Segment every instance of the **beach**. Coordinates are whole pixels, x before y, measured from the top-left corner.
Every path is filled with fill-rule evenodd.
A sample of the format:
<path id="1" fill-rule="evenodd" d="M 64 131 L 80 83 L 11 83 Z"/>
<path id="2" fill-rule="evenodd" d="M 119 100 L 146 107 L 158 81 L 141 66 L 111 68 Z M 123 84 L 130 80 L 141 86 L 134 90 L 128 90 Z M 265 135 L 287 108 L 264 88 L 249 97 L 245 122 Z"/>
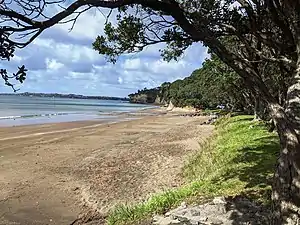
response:
<path id="1" fill-rule="evenodd" d="M 48 224 L 71 224 L 82 213 L 92 211 L 105 215 L 111 208 L 120 203 L 130 203 L 146 199 L 150 194 L 177 187 L 185 183 L 181 175 L 183 164 L 194 152 L 200 149 L 200 143 L 213 133 L 213 125 L 201 125 L 202 122 L 207 121 L 208 117 L 183 117 L 176 113 L 167 113 L 160 109 L 152 110 L 147 112 L 132 114 L 130 116 L 120 115 L 118 120 L 106 121 L 82 121 L 9 127 L 0 127 L 0 224 L 6 225 L 17 224 L 43 225 Z"/>

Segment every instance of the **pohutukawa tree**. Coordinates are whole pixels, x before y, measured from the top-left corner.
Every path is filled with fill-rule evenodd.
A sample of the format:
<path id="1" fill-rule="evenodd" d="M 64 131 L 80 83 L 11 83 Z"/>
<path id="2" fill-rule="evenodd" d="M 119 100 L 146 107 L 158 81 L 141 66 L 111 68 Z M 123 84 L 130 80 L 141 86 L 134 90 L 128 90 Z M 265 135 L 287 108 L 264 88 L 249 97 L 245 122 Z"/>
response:
<path id="1" fill-rule="evenodd" d="M 193 43 L 197 42 L 202 43 L 207 47 L 238 74 L 252 94 L 260 97 L 264 101 L 275 124 L 281 143 L 280 155 L 274 176 L 273 191 L 274 212 L 272 224 L 300 224 L 300 88 L 300 0 L 191 0 L 187 1 L 179 0 L 82 0 L 72 1 L 59 12 L 53 15 L 45 15 L 46 6 L 53 4 L 61 4 L 56 0 L 51 1 L 41 0 L 34 1 L 28 0 L 0 0 L 0 17 L 1 21 L 0 32 L 0 57 L 7 60 L 13 56 L 14 49 L 25 47 L 41 34 L 44 30 L 67 20 L 69 16 L 74 15 L 71 20 L 76 23 L 77 16 L 88 9 L 93 7 L 114 9 L 118 10 L 116 27 L 107 21 L 105 28 L 105 35 L 97 37 L 93 45 L 94 49 L 107 56 L 109 61 L 115 62 L 118 56 L 124 53 L 142 51 L 144 47 L 159 43 L 166 43 L 166 48 L 161 50 L 162 56 L 165 60 L 177 59 Z M 23 82 L 25 72 L 22 66 L 19 72 L 10 76 L 2 69 L 1 74 L 7 84 L 10 85 L 9 78 L 15 78 Z M 270 87 L 272 83 L 279 83 L 280 101 L 274 95 Z M 276 70 L 266 70 L 267 65 Z M 25 40 L 16 39 L 16 35 Z"/>

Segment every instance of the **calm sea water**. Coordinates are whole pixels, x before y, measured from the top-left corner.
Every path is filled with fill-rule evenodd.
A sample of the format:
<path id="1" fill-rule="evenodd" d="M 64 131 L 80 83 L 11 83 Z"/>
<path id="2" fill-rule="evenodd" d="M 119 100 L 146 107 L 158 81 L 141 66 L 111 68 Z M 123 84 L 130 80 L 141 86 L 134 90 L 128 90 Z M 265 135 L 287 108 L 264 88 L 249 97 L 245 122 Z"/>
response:
<path id="1" fill-rule="evenodd" d="M 73 99 L 61 98 L 34 97 L 24 96 L 2 96 L 0 98 L 0 126 L 6 126 L 19 125 L 43 123 L 63 122 L 72 121 L 85 120 L 98 119 L 107 120 L 116 117 L 116 114 L 123 112 L 132 112 L 150 107 L 148 106 L 137 104 L 132 104 L 127 102 L 110 100 Z"/>

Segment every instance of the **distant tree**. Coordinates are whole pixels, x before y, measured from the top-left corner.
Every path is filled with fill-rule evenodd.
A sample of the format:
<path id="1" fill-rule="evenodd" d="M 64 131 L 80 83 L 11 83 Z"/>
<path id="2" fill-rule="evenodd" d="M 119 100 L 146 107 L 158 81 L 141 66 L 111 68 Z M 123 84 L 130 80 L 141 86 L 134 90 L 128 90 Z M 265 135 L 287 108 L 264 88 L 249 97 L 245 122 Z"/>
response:
<path id="1" fill-rule="evenodd" d="M 169 101 L 169 90 L 171 83 L 169 82 L 165 82 L 161 84 L 160 89 L 159 96 L 160 98 L 166 100 L 164 101 Z"/>
<path id="2" fill-rule="evenodd" d="M 150 103 L 155 103 L 156 100 L 159 95 L 160 91 L 160 88 L 159 87 L 150 89 L 145 88 L 142 90 L 138 90 L 138 92 L 134 93 L 128 95 L 130 102 L 135 103 L 145 103 L 143 104 Z"/>
<path id="3" fill-rule="evenodd" d="M 214 108 L 218 105 L 223 104 L 229 106 L 232 110 L 236 109 L 245 110 L 252 110 L 254 105 L 249 95 L 249 91 L 245 88 L 241 78 L 231 69 L 223 63 L 214 55 L 212 55 L 211 59 L 207 59 L 203 64 L 202 68 L 196 70 L 188 77 L 182 80 L 178 80 L 168 85 L 162 84 L 161 88 L 169 89 L 164 91 L 168 94 L 167 99 L 172 101 L 173 104 L 180 107 L 191 106 L 198 108 L 208 107 L 209 108 Z"/>

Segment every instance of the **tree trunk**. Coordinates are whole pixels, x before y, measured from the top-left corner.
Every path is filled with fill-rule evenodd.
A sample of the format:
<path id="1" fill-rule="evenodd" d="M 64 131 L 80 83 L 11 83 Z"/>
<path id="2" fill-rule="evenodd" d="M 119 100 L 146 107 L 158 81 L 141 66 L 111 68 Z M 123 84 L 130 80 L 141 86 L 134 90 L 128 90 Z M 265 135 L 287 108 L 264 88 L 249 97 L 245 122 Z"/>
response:
<path id="1" fill-rule="evenodd" d="M 255 122 L 257 120 L 259 120 L 259 100 L 255 95 L 254 100 L 254 118 Z"/>
<path id="2" fill-rule="evenodd" d="M 271 119 L 268 116 L 267 109 L 266 111 L 266 106 L 265 102 L 261 99 L 261 96 L 256 95 L 252 98 L 254 98 L 254 121 L 261 120 L 263 120 L 266 121 Z"/>
<path id="3" fill-rule="evenodd" d="M 280 147 L 281 145 L 280 154 L 274 175 L 273 186 L 273 192 L 272 196 L 274 209 L 273 225 L 279 225 L 286 224 L 293 225 L 300 224 L 300 148 L 299 135 L 297 135 L 292 125 L 287 117 L 279 111 L 278 116 L 275 120 L 276 125 L 277 129 L 280 139 Z"/>
<path id="4" fill-rule="evenodd" d="M 272 225 L 281 225 L 285 224 L 292 225 L 300 225 L 300 133 L 299 135 L 300 127 L 300 62 L 297 70 L 296 70 L 294 78 L 294 84 L 289 88 L 287 98 L 285 110 L 278 104 L 271 105 L 270 110 L 275 123 L 280 140 L 280 147 L 281 145 L 280 153 L 274 176 L 273 185 L 273 192 L 272 196 L 273 202 L 273 210 Z"/>

